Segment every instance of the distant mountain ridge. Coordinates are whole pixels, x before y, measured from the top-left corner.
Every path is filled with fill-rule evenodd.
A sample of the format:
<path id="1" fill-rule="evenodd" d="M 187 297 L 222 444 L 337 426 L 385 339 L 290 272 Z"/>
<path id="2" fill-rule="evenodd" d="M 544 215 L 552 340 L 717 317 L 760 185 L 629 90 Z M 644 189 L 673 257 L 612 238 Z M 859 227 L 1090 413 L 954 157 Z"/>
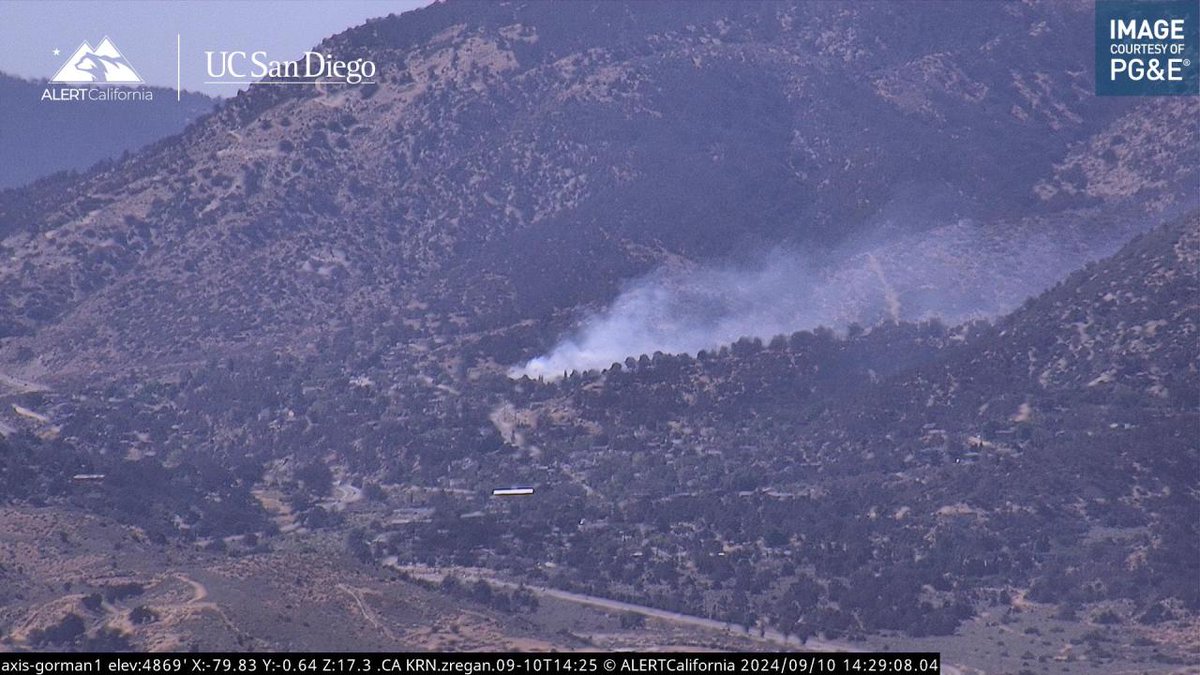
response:
<path id="1" fill-rule="evenodd" d="M 0 133 L 0 156 L 20 159 L 7 161 L 0 165 L 0 189 L 18 187 L 60 171 L 82 171 L 102 160 L 115 160 L 152 142 L 173 135 L 211 111 L 217 104 L 217 100 L 201 94 L 185 91 L 178 102 L 172 89 L 149 87 L 154 93 L 154 100 L 129 104 L 117 104 L 101 101 L 73 101 L 64 103 L 41 100 L 43 90 L 54 85 L 45 80 L 27 80 L 0 73 L 0 118 L 4 119 Z"/>

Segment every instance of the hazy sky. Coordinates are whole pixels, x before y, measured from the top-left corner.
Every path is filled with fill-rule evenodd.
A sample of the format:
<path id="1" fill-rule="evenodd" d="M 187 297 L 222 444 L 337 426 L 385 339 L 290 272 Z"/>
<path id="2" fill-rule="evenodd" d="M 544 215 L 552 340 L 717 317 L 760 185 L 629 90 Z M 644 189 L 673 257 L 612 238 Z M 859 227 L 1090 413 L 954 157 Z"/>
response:
<path id="1" fill-rule="evenodd" d="M 84 40 L 95 46 L 108 35 L 146 83 L 174 88 L 176 83 L 175 35 L 180 34 L 182 44 L 181 77 L 184 88 L 216 95 L 233 95 L 238 87 L 201 84 L 205 79 L 204 50 L 264 50 L 273 58 L 292 61 L 326 37 L 371 18 L 407 11 L 430 3 L 425 0 L 0 0 L 0 72 L 31 78 L 50 78 Z"/>

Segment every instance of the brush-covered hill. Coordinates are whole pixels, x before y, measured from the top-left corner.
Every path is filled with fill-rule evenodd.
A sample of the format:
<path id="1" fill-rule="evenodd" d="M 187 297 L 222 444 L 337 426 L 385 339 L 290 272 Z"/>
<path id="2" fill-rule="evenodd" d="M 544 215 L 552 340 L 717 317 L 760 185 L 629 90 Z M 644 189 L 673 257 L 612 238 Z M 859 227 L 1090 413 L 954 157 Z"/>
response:
<path id="1" fill-rule="evenodd" d="M 538 506 L 493 510 L 472 531 L 474 560 L 517 571 L 530 562 L 505 537 L 539 541 L 538 554 L 560 564 L 550 575 L 559 583 L 646 596 L 673 608 L 717 607 L 721 616 L 802 631 L 949 633 L 964 619 L 1015 596 L 1074 612 L 1150 627 L 1169 620 L 1193 622 L 1199 609 L 1195 476 L 1199 474 L 1197 337 L 1200 333 L 1200 213 L 1195 212 L 1134 240 L 1113 257 L 1083 269 L 994 325 L 978 323 L 952 329 L 934 323 L 885 325 L 840 339 L 827 331 L 740 342 L 711 354 L 641 357 L 599 373 L 576 374 L 551 385 L 526 380 L 504 395 L 497 411 L 509 447 L 460 459 L 445 471 L 470 486 L 523 481 L 546 489 Z M 434 530 L 396 529 L 389 541 L 391 550 L 436 560 L 465 547 L 443 543 Z"/>

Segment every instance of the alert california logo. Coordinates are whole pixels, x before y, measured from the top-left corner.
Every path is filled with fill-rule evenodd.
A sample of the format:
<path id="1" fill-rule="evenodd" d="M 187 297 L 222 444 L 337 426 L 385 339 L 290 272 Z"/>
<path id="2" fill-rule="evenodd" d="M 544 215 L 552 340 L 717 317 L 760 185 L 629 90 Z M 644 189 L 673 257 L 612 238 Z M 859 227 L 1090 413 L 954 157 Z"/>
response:
<path id="1" fill-rule="evenodd" d="M 50 84 L 59 86 L 48 86 L 42 93 L 41 100 L 59 102 L 82 101 L 153 101 L 153 91 L 147 88 L 135 88 L 145 83 L 132 64 L 110 38 L 106 36 L 94 47 L 86 40 L 68 56 L 50 80 Z"/>

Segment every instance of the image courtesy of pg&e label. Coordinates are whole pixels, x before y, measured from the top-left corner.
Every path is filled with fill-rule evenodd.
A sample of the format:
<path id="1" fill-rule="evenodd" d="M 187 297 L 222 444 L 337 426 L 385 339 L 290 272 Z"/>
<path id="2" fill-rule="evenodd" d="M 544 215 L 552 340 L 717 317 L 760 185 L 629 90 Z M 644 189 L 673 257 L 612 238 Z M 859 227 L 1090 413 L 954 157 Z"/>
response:
<path id="1" fill-rule="evenodd" d="M 1134 96 L 1177 95 L 1200 95 L 1200 61 L 1197 57 L 1200 44 L 1200 0 L 1098 0 L 1096 4 L 1096 94 Z"/>

